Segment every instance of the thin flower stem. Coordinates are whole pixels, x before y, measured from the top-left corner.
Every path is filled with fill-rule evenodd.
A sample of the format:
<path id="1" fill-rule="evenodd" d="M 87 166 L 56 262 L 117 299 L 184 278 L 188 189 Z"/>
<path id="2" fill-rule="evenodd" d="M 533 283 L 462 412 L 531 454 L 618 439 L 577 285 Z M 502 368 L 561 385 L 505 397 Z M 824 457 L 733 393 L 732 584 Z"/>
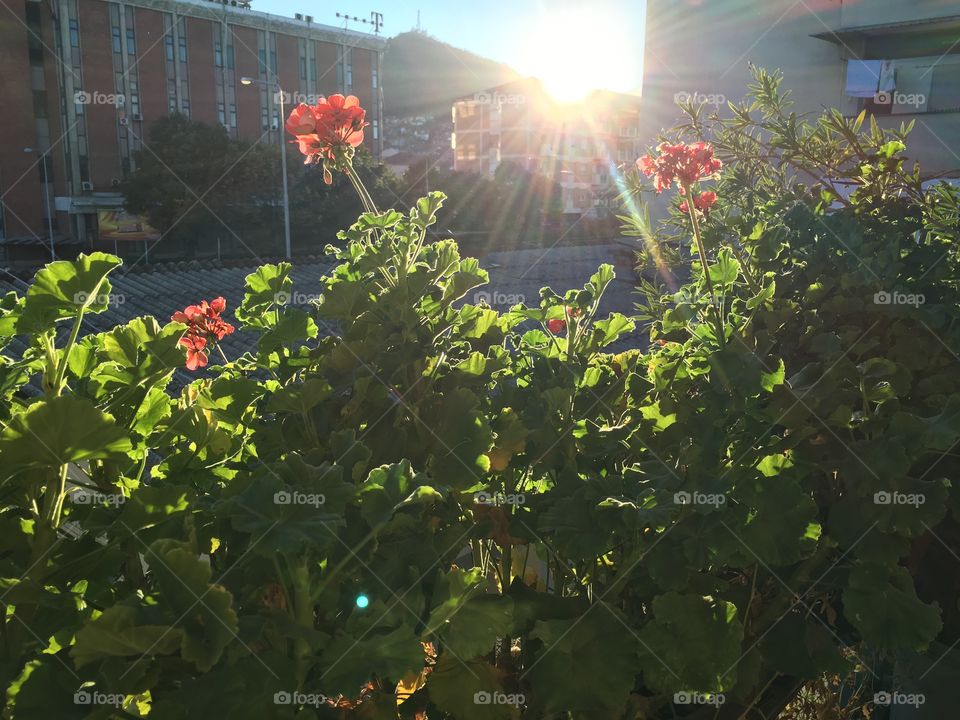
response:
<path id="1" fill-rule="evenodd" d="M 725 335 L 723 322 L 717 306 L 713 283 L 710 274 L 698 218 L 690 184 L 683 184 L 684 194 L 687 198 L 687 209 L 692 225 L 695 240 L 703 272 L 704 280 L 713 311 L 718 344 L 722 350 L 725 346 Z"/>

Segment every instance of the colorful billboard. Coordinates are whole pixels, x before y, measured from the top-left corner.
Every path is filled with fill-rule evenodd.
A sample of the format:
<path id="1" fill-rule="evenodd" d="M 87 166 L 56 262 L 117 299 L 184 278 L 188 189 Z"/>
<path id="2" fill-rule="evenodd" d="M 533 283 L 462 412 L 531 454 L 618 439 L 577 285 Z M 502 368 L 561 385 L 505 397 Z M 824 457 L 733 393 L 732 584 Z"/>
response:
<path id="1" fill-rule="evenodd" d="M 99 240 L 104 241 L 154 241 L 160 239 L 160 233 L 148 224 L 142 216 L 130 214 L 122 210 L 98 210 Z"/>

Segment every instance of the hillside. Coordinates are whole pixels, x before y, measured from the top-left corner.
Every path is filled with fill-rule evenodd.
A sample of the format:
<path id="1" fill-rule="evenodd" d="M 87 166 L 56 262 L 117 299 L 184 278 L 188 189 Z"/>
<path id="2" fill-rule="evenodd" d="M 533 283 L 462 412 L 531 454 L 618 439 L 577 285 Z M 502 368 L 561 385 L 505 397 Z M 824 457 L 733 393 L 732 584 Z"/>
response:
<path id="1" fill-rule="evenodd" d="M 390 39 L 382 62 L 383 76 L 384 109 L 387 115 L 398 117 L 448 113 L 453 99 L 516 79 L 520 76 L 509 66 L 452 46 L 420 32 L 410 31 Z"/>

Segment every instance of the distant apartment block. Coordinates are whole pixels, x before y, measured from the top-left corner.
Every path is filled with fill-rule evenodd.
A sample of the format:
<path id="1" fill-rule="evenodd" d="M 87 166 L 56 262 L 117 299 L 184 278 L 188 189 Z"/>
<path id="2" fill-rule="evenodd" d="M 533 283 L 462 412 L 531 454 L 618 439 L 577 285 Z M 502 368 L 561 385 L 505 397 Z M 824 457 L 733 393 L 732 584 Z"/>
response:
<path id="1" fill-rule="evenodd" d="M 180 112 L 195 120 L 223 125 L 232 136 L 280 144 L 283 124 L 277 94 L 264 85 L 241 85 L 243 76 L 281 85 L 290 102 L 338 92 L 358 95 L 371 124 L 364 142 L 376 156 L 381 148 L 382 109 L 379 83 L 383 38 L 321 24 L 309 16 L 283 17 L 250 10 L 249 3 L 227 0 L 8 0 L 0 14 L 0 42 L 4 63 L 2 80 L 4 111 L 0 126 L 0 263 L 30 256 L 49 257 L 49 232 L 52 227 L 55 248 L 67 254 L 93 245 L 107 230 L 136 236 L 136 219 L 123 218 L 118 184 L 135 169 L 135 155 L 147 141 L 150 124 L 169 113 Z M 209 188 L 194 188 L 199 195 Z"/>
<path id="2" fill-rule="evenodd" d="M 454 129 L 452 140 L 455 170 L 493 176 L 500 164 L 511 163 L 555 180 L 561 187 L 564 214 L 600 217 L 608 214 L 619 192 L 617 188 L 618 168 L 635 160 L 641 147 L 639 97 L 598 90 L 576 105 L 562 105 L 555 102 L 534 78 L 505 84 L 456 101 L 452 110 Z"/>
<path id="3" fill-rule="evenodd" d="M 748 64 L 782 71 L 798 113 L 816 113 L 826 107 L 835 107 L 853 117 L 865 109 L 876 117 L 881 126 L 898 127 L 901 122 L 916 121 L 907 155 L 919 161 L 924 177 L 960 177 L 960 4 L 955 0 L 679 0 L 648 0 L 645 46 L 643 96 L 644 137 L 649 143 L 660 129 L 670 127 L 679 116 L 675 99 L 692 98 L 726 110 L 726 101 L 741 101 L 751 77 Z"/>

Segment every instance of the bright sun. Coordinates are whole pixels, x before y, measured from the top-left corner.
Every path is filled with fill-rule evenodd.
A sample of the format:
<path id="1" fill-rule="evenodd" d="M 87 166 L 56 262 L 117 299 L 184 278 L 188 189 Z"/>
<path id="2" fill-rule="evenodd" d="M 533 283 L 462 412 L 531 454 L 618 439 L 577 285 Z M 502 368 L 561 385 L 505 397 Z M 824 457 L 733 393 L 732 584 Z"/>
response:
<path id="1" fill-rule="evenodd" d="M 520 71 L 539 78 L 548 92 L 557 100 L 563 102 L 575 102 L 582 99 L 594 89 L 603 88 L 627 91 L 631 80 L 630 65 L 638 60 L 630 54 L 639 51 L 629 43 L 621 21 L 598 10 L 583 9 L 555 12 L 545 16 L 537 23 L 530 36 L 524 39 L 522 56 L 519 65 Z"/>

